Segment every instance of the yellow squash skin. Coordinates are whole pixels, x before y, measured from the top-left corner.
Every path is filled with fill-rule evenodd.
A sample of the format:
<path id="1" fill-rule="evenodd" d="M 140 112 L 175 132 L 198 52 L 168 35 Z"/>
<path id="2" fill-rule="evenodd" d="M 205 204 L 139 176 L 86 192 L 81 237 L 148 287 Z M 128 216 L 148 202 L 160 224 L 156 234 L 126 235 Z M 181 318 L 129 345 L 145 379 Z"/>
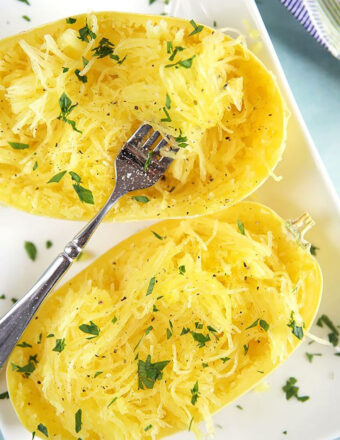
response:
<path id="1" fill-rule="evenodd" d="M 84 440 L 95 440 L 160 438 L 188 427 L 193 416 L 191 429 L 199 436 L 198 422 L 204 418 L 211 429 L 211 414 L 251 388 L 285 360 L 300 343 L 288 325 L 293 311 L 297 325 L 307 332 L 317 311 L 322 291 L 322 275 L 316 259 L 295 241 L 282 219 L 266 206 L 249 202 L 242 202 L 217 214 L 193 219 L 164 221 L 140 232 L 116 246 L 50 296 L 46 300 L 21 339 L 33 348 L 16 347 L 10 358 L 7 373 L 8 389 L 12 403 L 22 423 L 32 433 L 40 422 L 48 428 L 49 437 L 58 440 L 69 440 L 80 437 Z M 153 362 L 170 361 L 163 370 L 163 377 L 155 381 L 152 389 L 138 389 L 138 362 L 146 360 L 149 353 Z M 24 366 L 34 354 L 38 363 L 29 378 L 13 370 L 12 364 Z M 78 329 L 80 325 L 91 321 L 101 330 L 95 339 Z M 82 429 L 76 435 L 74 417 L 78 409 L 82 410 Z M 65 339 L 65 349 L 59 353 L 54 350 L 56 339 Z M 209 338 L 200 348 L 193 333 L 200 333 Z M 192 390 L 197 380 L 199 394 L 196 404 L 192 404 Z M 258 319 L 264 320 L 270 328 L 260 327 Z M 150 293 L 150 280 L 154 277 L 156 281 Z M 183 327 L 191 330 L 183 335 Z M 156 232 L 162 239 L 157 238 L 152 231 Z M 41 343 L 37 344 L 41 333 Z"/>
<path id="2" fill-rule="evenodd" d="M 152 188 L 135 193 L 149 197 L 149 203 L 139 203 L 130 194 L 119 201 L 108 219 L 122 220 L 151 219 L 192 216 L 212 213 L 243 199 L 263 183 L 280 159 L 284 150 L 286 118 L 283 100 L 274 78 L 261 62 L 238 40 L 233 40 L 218 31 L 205 27 L 202 32 L 189 36 L 194 29 L 188 21 L 176 18 L 107 12 L 76 16 L 76 23 L 70 24 L 63 20 L 0 41 L 0 201 L 30 213 L 68 219 L 89 219 L 104 203 L 114 186 L 114 160 L 120 148 L 141 122 L 148 121 L 157 129 L 177 137 L 179 133 L 188 138 L 188 147 L 180 150 L 164 179 Z M 47 183 L 53 176 L 64 170 L 79 173 L 83 187 L 92 190 L 95 205 L 82 203 L 71 186 L 75 183 L 67 173 L 59 183 Z M 58 101 L 64 91 L 76 106 L 68 116 L 83 133 L 73 131 L 71 125 L 57 119 L 60 112 Z M 115 45 L 115 52 L 124 62 L 120 64 L 108 57 L 96 59 L 93 50 L 104 36 Z M 80 41 L 78 32 L 87 22 L 97 37 L 88 43 Z M 90 61 L 86 84 L 77 79 L 75 71 L 83 69 L 82 57 Z M 185 47 L 170 62 L 167 45 L 169 41 L 175 46 Z M 165 66 L 195 56 L 191 68 Z M 165 116 L 166 93 L 171 98 L 170 122 L 161 121 Z M 29 149 L 17 150 L 12 148 L 7 142 L 19 142 L 29 145 Z"/>

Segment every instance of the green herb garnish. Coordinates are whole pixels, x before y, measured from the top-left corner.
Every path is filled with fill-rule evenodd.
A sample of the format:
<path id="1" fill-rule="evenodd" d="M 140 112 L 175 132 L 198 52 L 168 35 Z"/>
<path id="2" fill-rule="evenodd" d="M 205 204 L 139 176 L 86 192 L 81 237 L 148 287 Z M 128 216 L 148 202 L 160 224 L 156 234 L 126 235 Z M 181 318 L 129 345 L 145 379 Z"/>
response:
<path id="1" fill-rule="evenodd" d="M 210 341 L 210 337 L 209 334 L 205 335 L 203 333 L 199 333 L 191 331 L 190 332 L 193 338 L 198 344 L 197 344 L 200 349 L 206 345 L 206 342 Z"/>
<path id="2" fill-rule="evenodd" d="M 66 23 L 69 24 L 74 24 L 77 20 L 77 19 L 72 17 L 68 17 L 67 19 L 66 17 Z"/>
<path id="3" fill-rule="evenodd" d="M 232 358 L 228 357 L 222 357 L 221 359 L 223 363 L 224 363 Z"/>
<path id="4" fill-rule="evenodd" d="M 286 383 L 282 388 L 282 389 L 286 394 L 286 399 L 288 400 L 293 397 L 294 397 L 299 401 L 303 402 L 309 399 L 309 396 L 298 396 L 299 387 L 296 386 L 297 380 L 296 378 L 292 377 L 290 377 L 286 382 Z"/>
<path id="5" fill-rule="evenodd" d="M 193 55 L 192 57 L 185 60 L 180 60 L 175 63 L 166 65 L 165 64 L 165 68 L 169 68 L 174 67 L 178 68 L 179 67 L 187 68 L 191 68 L 192 64 L 193 61 L 196 56 L 197 55 Z"/>
<path id="6" fill-rule="evenodd" d="M 149 282 L 148 288 L 147 289 L 146 296 L 150 295 L 152 293 L 156 280 L 156 278 L 154 277 L 152 277 Z"/>
<path id="7" fill-rule="evenodd" d="M 320 353 L 309 353 L 307 352 L 305 353 L 307 358 L 310 363 L 312 363 L 314 355 L 315 356 L 322 356 L 322 354 Z"/>
<path id="8" fill-rule="evenodd" d="M 119 397 L 115 396 L 108 405 L 107 408 L 109 408 L 118 398 Z"/>
<path id="9" fill-rule="evenodd" d="M 76 173 L 72 171 L 69 172 L 69 173 L 72 179 L 73 180 L 77 183 L 81 183 L 81 180 L 80 176 Z"/>
<path id="10" fill-rule="evenodd" d="M 90 324 L 83 324 L 79 326 L 79 329 L 83 332 L 88 334 L 95 335 L 92 337 L 86 339 L 92 339 L 99 336 L 100 330 L 99 328 L 94 322 L 90 321 Z"/>
<path id="11" fill-rule="evenodd" d="M 30 375 L 35 369 L 36 368 L 33 362 L 31 361 L 29 361 L 29 363 L 22 367 L 13 363 L 11 364 L 12 366 L 12 370 L 17 372 L 19 373 L 23 373 L 26 378 L 28 378 Z"/>
<path id="12" fill-rule="evenodd" d="M 190 332 L 190 329 L 188 328 L 183 327 L 182 331 L 181 332 L 180 336 L 184 335 Z"/>
<path id="13" fill-rule="evenodd" d="M 259 324 L 260 322 L 260 327 L 265 331 L 267 332 L 269 329 L 269 325 L 265 320 L 261 319 L 260 318 Z"/>
<path id="14" fill-rule="evenodd" d="M 29 258 L 33 261 L 35 261 L 37 254 L 37 249 L 33 242 L 25 241 L 24 246 L 24 247 Z"/>
<path id="15" fill-rule="evenodd" d="M 27 15 L 23 15 L 22 18 L 27 21 L 30 22 L 31 20 Z"/>
<path id="16" fill-rule="evenodd" d="M 180 132 L 179 136 L 173 138 L 176 142 L 178 147 L 182 148 L 186 148 L 188 145 L 188 138 L 186 136 L 182 136 L 182 132 L 180 128 Z"/>
<path id="17" fill-rule="evenodd" d="M 51 338 L 55 336 L 53 333 L 51 333 L 47 335 L 46 338 Z"/>
<path id="18" fill-rule="evenodd" d="M 59 100 L 59 104 L 61 111 L 58 117 L 56 118 L 59 120 L 63 120 L 64 122 L 70 124 L 73 129 L 73 130 L 79 132 L 77 133 L 82 133 L 82 131 L 81 131 L 76 128 L 76 124 L 74 120 L 67 119 L 69 115 L 79 103 L 73 105 L 71 99 L 67 96 L 65 92 L 61 95 L 61 96 Z"/>
<path id="19" fill-rule="evenodd" d="M 34 171 L 38 168 L 38 163 L 36 160 L 32 168 L 33 172 Z"/>
<path id="20" fill-rule="evenodd" d="M 5 294 L 1 294 L 0 297 L 1 300 L 7 299 L 6 298 Z"/>
<path id="21" fill-rule="evenodd" d="M 161 121 L 162 122 L 171 122 L 172 120 L 166 108 L 167 107 L 163 107 L 163 110 L 166 116 L 166 118 L 162 118 Z"/>
<path id="22" fill-rule="evenodd" d="M 104 372 L 102 371 L 97 371 L 94 375 L 93 377 L 95 378 L 102 374 Z"/>
<path id="23" fill-rule="evenodd" d="M 19 1 L 26 4 L 26 5 L 30 6 L 30 4 L 28 0 L 17 0 Z"/>
<path id="24" fill-rule="evenodd" d="M 162 370 L 169 364 L 169 360 L 152 363 L 151 360 L 151 355 L 147 355 L 146 361 L 138 360 L 138 388 L 143 390 L 145 386 L 148 389 L 152 389 L 156 381 L 157 380 L 161 380 L 163 376 Z"/>
<path id="25" fill-rule="evenodd" d="M 197 25 L 193 19 L 191 21 L 190 19 L 190 24 L 192 25 L 194 29 L 189 35 L 189 37 L 201 32 L 204 28 L 204 26 L 202 25 Z"/>
<path id="26" fill-rule="evenodd" d="M 145 203 L 149 202 L 149 198 L 145 196 L 133 196 L 132 198 L 141 203 Z"/>
<path id="27" fill-rule="evenodd" d="M 48 240 L 47 239 L 45 246 L 46 244 L 46 248 L 48 249 L 52 247 L 53 245 L 52 241 Z"/>
<path id="28" fill-rule="evenodd" d="M 0 400 L 9 399 L 9 395 L 8 391 L 6 391 L 0 394 Z"/>
<path id="29" fill-rule="evenodd" d="M 47 183 L 49 184 L 50 183 L 59 183 L 63 177 L 66 173 L 68 171 L 64 170 L 66 171 L 62 171 L 53 176 Z"/>
<path id="30" fill-rule="evenodd" d="M 66 343 L 65 342 L 65 338 L 61 339 L 57 339 L 56 341 L 56 344 L 52 351 L 59 352 L 59 353 L 63 351 L 65 347 Z"/>
<path id="31" fill-rule="evenodd" d="M 249 348 L 249 343 L 246 345 L 245 343 L 243 346 L 244 351 L 244 355 L 247 355 Z"/>
<path id="32" fill-rule="evenodd" d="M 153 156 L 153 152 L 151 151 L 149 151 L 147 157 L 146 161 L 144 165 L 144 170 L 145 172 L 148 168 L 151 162 L 152 156 Z"/>
<path id="33" fill-rule="evenodd" d="M 94 56 L 99 58 L 103 58 L 107 56 L 111 56 L 114 52 L 114 44 L 111 42 L 106 38 L 102 38 L 99 42 L 98 46 L 93 49 L 92 50 Z"/>
<path id="34" fill-rule="evenodd" d="M 87 83 L 88 79 L 86 75 L 80 75 L 80 71 L 81 70 L 77 69 L 75 70 L 75 74 L 80 82 L 85 83 Z"/>
<path id="35" fill-rule="evenodd" d="M 76 433 L 80 432 L 82 427 L 82 411 L 83 410 L 79 409 L 78 410 L 75 414 L 75 429 Z"/>
<path id="36" fill-rule="evenodd" d="M 29 147 L 29 145 L 27 144 L 15 142 L 8 142 L 9 145 L 14 149 L 19 150 L 28 149 Z"/>
<path id="37" fill-rule="evenodd" d="M 328 335 L 329 342 L 332 343 L 333 346 L 337 346 L 339 341 L 339 332 L 338 330 L 331 320 L 327 315 L 323 314 L 318 319 L 316 324 L 320 327 L 326 326 L 332 331 Z"/>
<path id="38" fill-rule="evenodd" d="M 191 391 L 191 401 L 192 405 L 195 405 L 197 401 L 200 394 L 199 389 L 199 385 L 197 380 L 193 387 L 190 391 Z"/>
<path id="39" fill-rule="evenodd" d="M 192 424 L 194 420 L 194 417 L 191 417 L 191 419 L 189 423 L 188 430 L 189 432 L 191 430 Z"/>
<path id="40" fill-rule="evenodd" d="M 74 184 L 73 187 L 79 198 L 81 202 L 89 204 L 94 204 L 94 199 L 91 190 L 87 189 L 83 187 L 79 184 Z"/>
<path id="41" fill-rule="evenodd" d="M 163 237 L 158 234 L 157 232 L 153 231 L 151 231 L 156 238 L 160 240 L 163 240 Z"/>
<path id="42" fill-rule="evenodd" d="M 238 410 L 243 410 L 243 407 L 240 405 L 236 405 L 236 408 L 240 409 Z"/>
<path id="43" fill-rule="evenodd" d="M 49 437 L 48 432 L 48 431 L 47 427 L 40 423 L 37 427 L 37 430 L 41 432 L 43 434 L 48 438 Z"/>
<path id="44" fill-rule="evenodd" d="M 310 246 L 310 251 L 311 255 L 316 256 L 317 252 L 317 250 L 318 250 L 320 249 L 312 244 Z"/>
<path id="45" fill-rule="evenodd" d="M 78 38 L 83 41 L 88 43 L 90 40 L 94 40 L 97 37 L 95 33 L 91 31 L 91 30 L 88 25 L 87 20 L 86 21 L 86 25 L 82 28 L 79 31 L 79 36 Z"/>
<path id="46" fill-rule="evenodd" d="M 114 324 L 117 322 L 118 319 L 115 315 L 111 322 Z"/>
<path id="47" fill-rule="evenodd" d="M 61 68 L 63 69 L 63 73 L 66 73 L 70 70 L 68 69 L 70 68 L 66 67 Z"/>
<path id="48" fill-rule="evenodd" d="M 239 230 L 242 235 L 245 235 L 245 231 L 244 224 L 239 220 L 237 220 L 237 225 Z"/>
<path id="49" fill-rule="evenodd" d="M 166 97 L 166 101 L 165 105 L 167 109 L 170 109 L 171 107 L 171 100 L 167 92 Z"/>
<path id="50" fill-rule="evenodd" d="M 178 269 L 179 269 L 179 273 L 180 275 L 184 275 L 186 271 L 185 265 L 180 265 Z"/>
<path id="51" fill-rule="evenodd" d="M 11 298 L 11 301 L 14 305 L 18 300 L 16 298 Z"/>
<path id="52" fill-rule="evenodd" d="M 21 342 L 23 343 L 20 343 L 16 345 L 17 347 L 26 348 L 32 348 L 32 345 L 26 342 Z"/>
<path id="53" fill-rule="evenodd" d="M 203 362 L 202 361 L 202 366 L 203 368 L 207 368 L 208 366 L 208 364 Z"/>
<path id="54" fill-rule="evenodd" d="M 145 432 L 151 429 L 152 428 L 152 424 L 150 424 L 145 428 L 144 429 Z"/>
<path id="55" fill-rule="evenodd" d="M 297 337 L 298 339 L 302 340 L 303 336 L 303 327 L 301 326 L 297 326 L 294 317 L 294 313 L 292 310 L 289 323 L 286 325 L 292 329 L 292 331 L 293 335 Z"/>

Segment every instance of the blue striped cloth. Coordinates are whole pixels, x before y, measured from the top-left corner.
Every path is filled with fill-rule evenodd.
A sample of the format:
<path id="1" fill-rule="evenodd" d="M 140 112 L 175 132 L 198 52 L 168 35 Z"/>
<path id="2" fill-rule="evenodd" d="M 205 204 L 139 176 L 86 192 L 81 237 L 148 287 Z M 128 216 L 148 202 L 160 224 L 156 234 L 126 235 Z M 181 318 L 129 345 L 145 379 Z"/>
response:
<path id="1" fill-rule="evenodd" d="M 287 8 L 304 27 L 317 41 L 328 49 L 336 58 L 340 59 L 340 0 L 281 0 L 282 4 Z"/>

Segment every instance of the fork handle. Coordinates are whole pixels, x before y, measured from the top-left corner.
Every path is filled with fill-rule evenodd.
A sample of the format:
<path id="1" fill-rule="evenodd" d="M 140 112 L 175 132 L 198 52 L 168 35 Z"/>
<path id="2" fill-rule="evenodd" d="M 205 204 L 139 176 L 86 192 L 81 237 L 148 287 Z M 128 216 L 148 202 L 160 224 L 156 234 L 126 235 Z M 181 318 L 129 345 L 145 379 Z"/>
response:
<path id="1" fill-rule="evenodd" d="M 98 213 L 65 247 L 63 252 L 56 257 L 56 258 L 43 274 L 28 292 L 18 301 L 14 305 L 6 315 L 0 319 L 0 370 L 3 365 L 24 331 L 46 296 L 57 282 L 62 277 L 85 246 L 100 223 L 112 206 L 121 196 L 121 194 L 114 192 L 108 201 Z"/>

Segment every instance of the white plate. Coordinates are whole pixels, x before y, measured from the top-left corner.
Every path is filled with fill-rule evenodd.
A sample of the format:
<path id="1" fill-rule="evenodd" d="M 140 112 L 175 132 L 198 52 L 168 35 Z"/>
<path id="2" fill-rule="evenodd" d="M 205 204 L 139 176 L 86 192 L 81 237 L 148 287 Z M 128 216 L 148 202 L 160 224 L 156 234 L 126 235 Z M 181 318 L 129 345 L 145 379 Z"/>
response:
<path id="1" fill-rule="evenodd" d="M 247 29 L 242 20 L 247 19 L 251 26 L 258 29 L 264 46 L 259 56 L 276 75 L 292 114 L 289 125 L 287 149 L 276 173 L 283 176 L 282 182 L 268 181 L 253 197 L 271 206 L 283 217 L 292 218 L 307 210 L 318 223 L 308 235 L 309 240 L 321 248 L 317 255 L 324 272 L 325 286 L 320 312 L 328 314 L 336 324 L 340 324 L 340 309 L 337 296 L 340 283 L 340 204 L 303 121 L 255 4 L 252 0 L 170 0 L 170 4 L 166 7 L 171 14 L 196 20 L 211 26 L 215 19 L 220 27 L 228 26 L 237 28 L 247 35 Z M 214 416 L 215 422 L 224 428 L 216 430 L 216 439 L 249 440 L 278 440 L 286 438 L 293 440 L 330 440 L 340 436 L 340 358 L 335 356 L 332 348 L 304 343 L 289 360 L 269 377 L 270 390 L 262 393 L 250 392 Z M 19 298 L 32 284 L 50 261 L 82 226 L 81 222 L 70 222 L 33 216 L 5 207 L 0 207 L 0 294 L 5 293 L 8 299 L 0 302 L 0 315 L 10 307 L 10 297 Z M 95 4 L 96 10 L 112 10 L 160 13 L 163 9 L 163 0 L 158 0 L 150 7 L 147 0 L 95 0 L 70 1 L 66 0 L 31 0 L 31 7 L 13 0 L 0 0 L 0 38 L 60 18 L 91 10 Z M 121 240 L 145 226 L 146 221 L 123 224 L 104 224 L 92 239 L 89 248 L 96 257 Z M 0 424 L 5 440 L 29 440 L 31 435 L 20 426 L 9 401 L 0 401 Z M 281 388 L 290 375 L 298 378 L 302 393 L 310 395 L 310 400 L 304 403 L 286 400 Z M 39 256 L 35 263 L 27 259 L 23 246 L 24 240 L 30 240 L 38 244 Z M 82 270 L 90 261 L 76 263 L 65 279 Z M 315 358 L 312 364 L 308 363 L 305 356 L 306 351 L 323 353 L 322 357 Z M 192 433 L 180 433 L 172 438 L 178 440 L 194 439 Z M 6 388 L 3 371 L 0 377 L 0 393 Z M 55 244 L 50 250 L 44 249 L 44 242 L 49 239 Z M 312 332 L 325 337 L 326 332 L 316 326 Z M 22 19 L 22 15 L 29 15 L 32 20 L 29 24 Z M 244 409 L 238 410 L 235 404 L 240 404 Z M 255 41 L 248 38 L 250 46 Z M 288 432 L 287 436 L 281 434 L 284 430 Z"/>

